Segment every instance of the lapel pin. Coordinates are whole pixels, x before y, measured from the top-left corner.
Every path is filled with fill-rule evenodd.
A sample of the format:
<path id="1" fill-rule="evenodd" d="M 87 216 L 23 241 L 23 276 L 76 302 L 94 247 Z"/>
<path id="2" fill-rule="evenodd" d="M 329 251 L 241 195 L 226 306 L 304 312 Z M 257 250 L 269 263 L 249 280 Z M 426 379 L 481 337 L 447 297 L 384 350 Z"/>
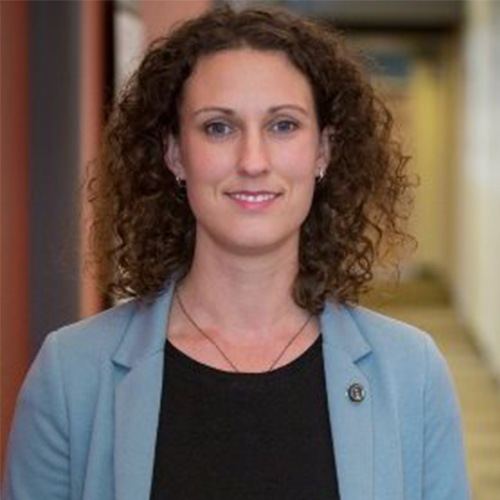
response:
<path id="1" fill-rule="evenodd" d="M 357 383 L 352 383 L 348 388 L 346 394 L 351 402 L 356 403 L 360 403 L 364 400 L 366 393 L 364 388 L 361 384 Z"/>

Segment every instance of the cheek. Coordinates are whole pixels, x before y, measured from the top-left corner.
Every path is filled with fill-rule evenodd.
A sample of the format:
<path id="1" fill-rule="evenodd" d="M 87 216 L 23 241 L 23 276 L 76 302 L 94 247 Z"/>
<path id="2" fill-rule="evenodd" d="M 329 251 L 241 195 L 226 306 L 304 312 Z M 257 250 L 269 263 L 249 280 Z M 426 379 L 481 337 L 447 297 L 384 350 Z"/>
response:
<path id="1" fill-rule="evenodd" d="M 282 147 L 279 153 L 279 163 L 282 173 L 288 177 L 292 181 L 297 181 L 306 182 L 314 179 L 316 171 L 316 156 L 315 151 L 309 144 L 305 144 L 297 147 Z"/>
<path id="2" fill-rule="evenodd" d="M 216 154 L 211 150 L 205 148 L 199 149 L 190 149 L 190 153 L 185 162 L 185 166 L 188 196 L 189 203 L 193 212 L 197 218 L 203 217 L 203 215 L 212 211 L 215 203 L 219 200 L 221 193 L 231 171 L 227 156 L 223 154 Z"/>
<path id="3" fill-rule="evenodd" d="M 197 147 L 190 147 L 185 150 L 190 152 L 185 156 L 185 168 L 188 181 L 193 187 L 203 185 L 207 186 L 222 180 L 229 170 L 229 159 L 227 153 L 218 151 L 213 148 L 208 148 L 202 144 Z"/>

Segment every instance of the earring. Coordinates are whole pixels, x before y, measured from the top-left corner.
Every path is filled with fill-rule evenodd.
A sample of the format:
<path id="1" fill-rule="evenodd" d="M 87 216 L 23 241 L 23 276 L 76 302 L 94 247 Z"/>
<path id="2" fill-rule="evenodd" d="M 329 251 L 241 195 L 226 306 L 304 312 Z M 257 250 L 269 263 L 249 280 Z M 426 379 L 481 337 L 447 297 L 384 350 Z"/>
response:
<path id="1" fill-rule="evenodd" d="M 176 174 L 175 179 L 177 184 L 180 190 L 181 189 L 185 189 L 186 187 L 186 181 L 178 176 Z"/>
<path id="2" fill-rule="evenodd" d="M 316 182 L 319 184 L 323 179 L 325 175 L 325 169 L 321 169 L 323 170 L 319 170 L 318 174 L 316 176 Z"/>
<path id="3" fill-rule="evenodd" d="M 175 192 L 175 195 L 179 202 L 183 204 L 185 203 L 187 198 L 186 181 L 178 176 L 176 174 L 175 178 L 177 186 L 177 188 Z"/>
<path id="4" fill-rule="evenodd" d="M 316 182 L 318 183 L 322 181 L 325 175 L 326 169 L 327 169 L 327 165 L 324 159 L 319 159 L 317 163 L 317 169 Z"/>

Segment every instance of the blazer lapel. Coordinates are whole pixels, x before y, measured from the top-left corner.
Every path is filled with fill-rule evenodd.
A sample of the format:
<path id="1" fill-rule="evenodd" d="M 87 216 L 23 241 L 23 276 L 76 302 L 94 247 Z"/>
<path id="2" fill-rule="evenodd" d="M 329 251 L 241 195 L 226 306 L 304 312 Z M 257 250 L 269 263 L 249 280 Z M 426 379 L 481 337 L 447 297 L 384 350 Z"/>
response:
<path id="1" fill-rule="evenodd" d="M 117 385 L 115 399 L 114 469 L 115 475 L 115 500 L 136 500 L 149 498 L 151 485 L 162 389 L 165 334 L 168 324 L 168 317 L 173 295 L 173 284 L 152 303 L 139 305 L 135 314 L 113 359 L 117 369 Z M 371 398 L 369 383 L 356 364 L 371 351 L 347 310 L 328 303 L 320 319 L 323 337 L 326 383 L 330 421 L 332 429 L 339 486 L 341 498 L 348 500 L 361 498 L 365 500 L 373 499 L 373 436 Z M 365 392 L 363 401 L 356 403 L 349 398 L 348 389 L 355 383 L 360 384 Z"/>
<path id="2" fill-rule="evenodd" d="M 359 368 L 357 363 L 370 352 L 370 348 L 365 341 L 347 309 L 328 303 L 321 318 L 321 325 L 324 341 L 324 360 L 329 414 L 332 431 L 340 495 L 344 500 L 359 499 L 368 500 L 373 498 L 374 493 L 373 462 L 373 427 L 370 384 Z M 365 392 L 361 395 L 353 389 L 349 390 L 354 384 L 359 384 Z"/>
<path id="3" fill-rule="evenodd" d="M 116 500 L 136 500 L 149 498 L 153 471 L 156 438 L 159 416 L 163 375 L 163 355 L 166 329 L 172 297 L 173 287 L 171 287 L 151 304 L 141 304 L 131 322 L 120 346 L 113 359 L 118 368 L 119 378 L 115 394 L 115 425 L 114 448 L 115 495 Z"/>

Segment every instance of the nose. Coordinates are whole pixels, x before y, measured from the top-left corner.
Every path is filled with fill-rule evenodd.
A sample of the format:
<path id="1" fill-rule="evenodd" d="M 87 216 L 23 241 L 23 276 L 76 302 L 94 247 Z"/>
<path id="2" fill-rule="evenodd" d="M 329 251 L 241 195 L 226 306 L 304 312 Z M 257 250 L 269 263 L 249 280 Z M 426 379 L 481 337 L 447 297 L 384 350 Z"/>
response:
<path id="1" fill-rule="evenodd" d="M 268 147 L 262 134 L 259 130 L 247 130 L 242 136 L 240 144 L 238 163 L 238 169 L 241 175 L 256 177 L 268 172 L 270 168 Z"/>

